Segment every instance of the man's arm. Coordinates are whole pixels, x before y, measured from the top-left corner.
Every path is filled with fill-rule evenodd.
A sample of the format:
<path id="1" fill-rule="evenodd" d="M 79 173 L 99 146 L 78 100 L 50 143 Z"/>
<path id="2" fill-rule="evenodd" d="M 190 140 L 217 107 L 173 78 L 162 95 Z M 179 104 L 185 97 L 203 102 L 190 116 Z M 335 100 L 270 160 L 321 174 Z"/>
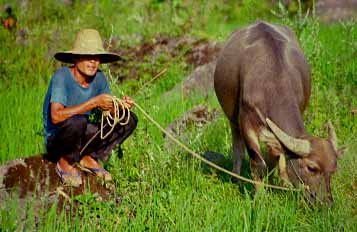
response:
<path id="1" fill-rule="evenodd" d="M 62 122 L 71 117 L 75 115 L 82 114 L 91 110 L 94 108 L 98 107 L 102 109 L 103 110 L 112 110 L 113 107 L 112 96 L 108 94 L 101 94 L 97 96 L 96 96 L 81 104 L 74 106 L 69 107 L 65 107 L 63 104 L 56 102 L 52 102 L 51 105 L 51 119 L 53 124 L 56 124 Z"/>

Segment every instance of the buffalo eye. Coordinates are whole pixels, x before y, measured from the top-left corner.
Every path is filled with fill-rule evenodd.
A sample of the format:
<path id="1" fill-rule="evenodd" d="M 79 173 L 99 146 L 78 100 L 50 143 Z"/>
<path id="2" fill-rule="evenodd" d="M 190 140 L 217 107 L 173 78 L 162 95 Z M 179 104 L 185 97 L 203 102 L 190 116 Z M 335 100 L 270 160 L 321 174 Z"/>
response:
<path id="1" fill-rule="evenodd" d="M 307 165 L 307 169 L 310 173 L 315 174 L 319 171 L 319 168 L 315 166 L 313 166 Z"/>
<path id="2" fill-rule="evenodd" d="M 312 160 L 306 159 L 305 160 L 305 167 L 307 172 L 314 175 L 318 173 L 319 171 L 320 173 L 320 167 L 317 162 Z"/>

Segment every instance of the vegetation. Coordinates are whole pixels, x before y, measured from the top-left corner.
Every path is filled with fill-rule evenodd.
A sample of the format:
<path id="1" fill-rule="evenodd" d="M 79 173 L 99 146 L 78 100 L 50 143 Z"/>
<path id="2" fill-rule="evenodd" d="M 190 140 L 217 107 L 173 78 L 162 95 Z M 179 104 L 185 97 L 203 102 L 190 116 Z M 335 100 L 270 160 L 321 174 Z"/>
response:
<path id="1" fill-rule="evenodd" d="M 297 33 L 312 70 L 312 94 L 308 109 L 305 113 L 305 123 L 310 133 L 319 136 L 327 136 L 325 124 L 329 119 L 335 127 L 340 145 L 346 144 L 348 150 L 339 162 L 339 169 L 333 179 L 334 208 L 310 207 L 299 193 L 264 190 L 255 193 L 250 186 L 232 183 L 228 177 L 214 171 L 204 171 L 203 165 L 178 148 L 168 149 L 160 131 L 135 109 L 140 122 L 134 135 L 123 144 L 124 156 L 121 160 L 113 154 L 107 166 L 113 175 L 116 186 L 122 194 L 122 203 L 120 207 L 111 202 L 99 204 L 91 194 L 76 198 L 82 205 L 73 215 L 57 214 L 55 206 L 50 209 L 37 209 L 30 201 L 26 206 L 26 214 L 20 213 L 17 199 L 0 206 L 0 231 L 28 230 L 51 231 L 128 231 L 294 231 L 357 231 L 357 170 L 356 149 L 357 116 L 351 113 L 352 107 L 357 108 L 356 48 L 357 34 L 356 23 L 352 21 L 325 25 L 312 16 L 305 19 L 301 14 L 290 16 L 266 2 L 257 0 L 223 1 L 146 0 L 142 1 L 128 0 L 74 1 L 69 6 L 62 1 L 12 1 L 13 10 L 17 18 L 18 27 L 16 32 L 0 28 L 1 53 L 0 68 L 0 163 L 17 158 L 45 152 L 43 144 L 42 103 L 51 75 L 61 64 L 53 59 L 55 51 L 69 49 L 78 30 L 85 27 L 97 28 L 107 41 L 113 36 L 119 41 L 113 49 L 134 46 L 162 35 L 173 37 L 190 36 L 200 39 L 224 42 L 233 30 L 260 19 L 288 25 Z M 199 96 L 184 98 L 180 92 L 167 99 L 163 94 L 188 75 L 194 69 L 181 58 L 164 57 L 154 64 L 149 58 L 140 65 L 145 66 L 136 79 L 119 83 L 115 75 L 109 75 L 110 66 L 102 66 L 110 78 L 113 92 L 119 96 L 124 92 L 129 95 L 134 95 L 136 101 L 164 127 L 197 104 L 206 104 L 211 109 L 220 107 L 213 92 L 207 97 Z M 226 119 L 221 115 L 218 120 L 201 128 L 193 128 L 180 139 L 197 152 L 203 153 L 208 150 L 224 153 L 228 158 L 231 151 L 230 132 Z M 141 86 L 153 77 L 148 74 L 166 67 L 169 71 L 137 93 L 135 86 Z M 41 211 L 40 221 L 33 218 L 34 211 Z M 244 174 L 248 177 L 249 167 L 244 165 Z M 0 0 L 0 5 L 4 6 L 8 1 Z M 275 14 L 271 13 L 270 8 L 274 9 Z"/>

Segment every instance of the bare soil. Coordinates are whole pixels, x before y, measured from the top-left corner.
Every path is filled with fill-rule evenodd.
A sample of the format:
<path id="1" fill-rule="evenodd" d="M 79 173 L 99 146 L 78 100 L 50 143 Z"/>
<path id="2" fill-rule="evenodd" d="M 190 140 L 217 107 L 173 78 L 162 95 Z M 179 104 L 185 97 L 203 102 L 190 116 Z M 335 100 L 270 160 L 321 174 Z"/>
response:
<path id="1" fill-rule="evenodd" d="M 4 205 L 7 200 L 15 195 L 19 196 L 20 200 L 20 208 L 23 208 L 27 201 L 33 202 L 36 208 L 41 207 L 44 203 L 46 208 L 50 207 L 56 202 L 58 206 L 57 211 L 59 212 L 64 208 L 68 210 L 76 208 L 76 202 L 70 200 L 72 196 L 82 195 L 90 193 L 97 197 L 98 200 L 105 201 L 121 201 L 117 196 L 115 188 L 111 184 L 110 188 L 105 186 L 101 179 L 93 175 L 93 174 L 81 171 L 83 183 L 80 187 L 74 188 L 62 185 L 58 176 L 55 171 L 55 164 L 52 162 L 46 159 L 44 155 L 37 155 L 26 158 L 22 158 L 11 161 L 0 166 L 0 172 L 1 176 L 0 183 L 0 205 Z M 67 204 L 71 204 L 71 207 L 62 207 Z"/>
<path id="2" fill-rule="evenodd" d="M 142 72 L 151 74 L 153 76 L 161 71 L 162 67 L 178 60 L 184 60 L 189 66 L 193 65 L 194 68 L 211 62 L 216 59 L 221 48 L 221 45 L 215 42 L 211 42 L 206 40 L 190 38 L 191 37 L 173 38 L 164 36 L 160 36 L 148 41 L 134 47 L 125 47 L 115 48 L 119 42 L 114 37 L 110 43 L 111 47 L 110 50 L 120 55 L 124 59 L 111 65 L 111 70 L 120 81 L 124 81 L 130 79 L 139 79 Z M 153 65 L 144 68 L 140 67 L 145 62 Z M 108 48 L 109 43 L 106 42 Z"/>
<path id="3" fill-rule="evenodd" d="M 186 129 L 193 126 L 196 127 L 201 127 L 208 123 L 212 122 L 213 121 L 218 117 L 219 113 L 219 111 L 215 108 L 211 111 L 209 111 L 207 106 L 201 105 L 200 105 L 193 108 L 185 113 L 179 118 L 176 119 L 164 129 L 174 135 L 178 136 L 183 133 Z"/>
<path id="4" fill-rule="evenodd" d="M 319 0 L 316 4 L 316 13 L 320 19 L 326 22 L 343 21 L 341 20 L 357 19 L 357 0 Z"/>

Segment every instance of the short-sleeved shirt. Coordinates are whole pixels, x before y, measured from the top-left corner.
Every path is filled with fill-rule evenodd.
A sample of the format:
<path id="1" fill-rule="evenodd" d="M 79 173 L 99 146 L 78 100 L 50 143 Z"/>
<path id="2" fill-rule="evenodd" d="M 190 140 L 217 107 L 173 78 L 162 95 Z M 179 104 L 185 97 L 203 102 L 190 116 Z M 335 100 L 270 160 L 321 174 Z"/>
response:
<path id="1" fill-rule="evenodd" d="M 44 131 L 45 137 L 45 145 L 47 142 L 47 138 L 51 135 L 55 134 L 57 129 L 56 125 L 52 123 L 51 116 L 51 103 L 55 102 L 64 105 L 64 107 L 68 107 L 77 105 L 81 104 L 98 95 L 104 93 L 111 94 L 106 77 L 102 71 L 98 70 L 93 80 L 87 88 L 82 87 L 76 80 L 72 73 L 71 74 L 70 68 L 65 66 L 57 70 L 52 77 L 45 98 L 43 106 Z M 85 113 L 85 115 L 89 115 L 90 111 Z"/>

